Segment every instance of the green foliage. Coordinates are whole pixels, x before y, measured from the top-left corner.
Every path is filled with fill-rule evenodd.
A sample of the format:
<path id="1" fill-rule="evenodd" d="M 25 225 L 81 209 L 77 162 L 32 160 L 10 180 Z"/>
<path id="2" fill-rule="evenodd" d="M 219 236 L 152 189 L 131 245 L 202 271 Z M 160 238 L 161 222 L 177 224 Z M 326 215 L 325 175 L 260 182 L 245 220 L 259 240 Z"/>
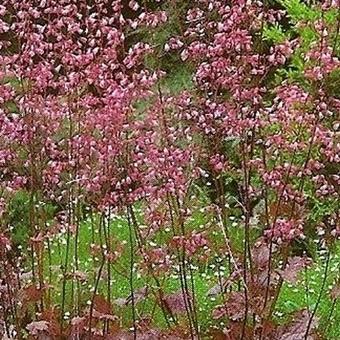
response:
<path id="1" fill-rule="evenodd" d="M 28 203 L 29 201 L 29 194 L 25 191 L 19 191 L 10 202 L 8 211 L 9 213 L 8 220 L 10 225 L 12 229 L 12 235 L 14 244 L 18 245 L 25 246 L 28 240 L 29 236 L 28 229 L 29 231 L 29 220 L 30 208 Z"/>
<path id="2" fill-rule="evenodd" d="M 288 15 L 290 18 L 292 23 L 295 24 L 299 22 L 304 21 L 310 20 L 314 21 L 319 17 L 320 13 L 300 0 L 280 0 L 278 1 L 287 11 Z"/>
<path id="3" fill-rule="evenodd" d="M 186 67 L 180 65 L 172 72 L 164 78 L 162 82 L 162 86 L 165 90 L 171 94 L 175 94 L 180 92 L 182 90 L 188 90 L 192 88 L 193 86 L 192 78 L 192 74 L 191 70 Z"/>
<path id="4" fill-rule="evenodd" d="M 328 93 L 336 98 L 340 99 L 340 69 L 338 69 L 329 74 L 328 78 L 326 80 L 326 86 Z"/>
<path id="5" fill-rule="evenodd" d="M 287 39 L 289 38 L 289 33 L 283 31 L 283 27 L 277 24 L 276 24 L 274 25 L 266 25 L 263 29 L 263 37 L 264 39 L 274 43 L 281 43 Z"/>
<path id="6" fill-rule="evenodd" d="M 32 236 L 29 231 L 30 231 L 30 224 L 34 214 L 33 210 L 32 205 L 37 204 L 42 204 L 43 206 L 42 210 L 46 217 L 46 221 L 52 220 L 55 214 L 57 208 L 51 204 L 47 203 L 37 202 L 33 203 L 32 198 L 28 191 L 21 190 L 16 193 L 9 203 L 7 221 L 8 219 L 8 224 L 11 229 L 11 233 L 14 244 L 17 246 L 27 247 L 28 240 Z M 39 215 L 34 217 L 39 219 Z"/>

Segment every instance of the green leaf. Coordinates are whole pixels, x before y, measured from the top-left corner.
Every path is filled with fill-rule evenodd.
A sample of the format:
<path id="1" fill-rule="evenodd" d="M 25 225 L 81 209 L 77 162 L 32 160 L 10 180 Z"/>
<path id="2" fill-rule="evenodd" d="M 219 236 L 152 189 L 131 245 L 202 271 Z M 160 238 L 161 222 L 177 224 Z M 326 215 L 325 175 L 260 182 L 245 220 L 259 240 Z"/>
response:
<path id="1" fill-rule="evenodd" d="M 284 41 L 289 38 L 289 35 L 283 31 L 281 26 L 277 24 L 269 26 L 266 25 L 264 28 L 263 33 L 263 38 L 266 40 L 271 41 L 275 43 L 280 43 Z"/>
<path id="2" fill-rule="evenodd" d="M 304 3 L 299 0 L 280 0 L 281 5 L 286 9 L 288 15 L 291 19 L 293 23 L 296 23 L 300 21 L 309 20 L 315 20 L 320 14 L 319 12 L 315 10 L 308 6 Z"/>

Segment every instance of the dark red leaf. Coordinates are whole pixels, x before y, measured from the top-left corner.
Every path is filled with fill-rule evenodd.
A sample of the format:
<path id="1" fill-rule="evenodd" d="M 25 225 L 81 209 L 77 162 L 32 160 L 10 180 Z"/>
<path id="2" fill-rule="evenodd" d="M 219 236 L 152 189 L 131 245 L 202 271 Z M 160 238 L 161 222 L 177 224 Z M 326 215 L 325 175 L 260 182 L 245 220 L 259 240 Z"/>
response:
<path id="1" fill-rule="evenodd" d="M 318 325 L 318 321 L 316 317 L 314 317 L 309 330 L 307 338 L 306 334 L 311 315 L 307 310 L 302 310 L 295 313 L 290 323 L 283 325 L 278 328 L 276 338 L 282 340 L 297 340 L 301 339 L 308 340 L 312 340 L 316 338 L 312 335 L 313 331 Z"/>
<path id="2" fill-rule="evenodd" d="M 282 278 L 286 281 L 292 283 L 296 283 L 297 281 L 299 272 L 304 268 L 312 263 L 312 259 L 305 257 L 300 257 L 297 256 L 290 258 L 286 267 L 282 270 L 278 271 Z"/>
<path id="3" fill-rule="evenodd" d="M 102 314 L 111 314 L 112 312 L 112 307 L 110 303 L 102 296 L 100 295 L 96 295 L 94 298 L 93 303 L 95 311 Z"/>
<path id="4" fill-rule="evenodd" d="M 245 340 L 254 340 L 253 332 L 253 328 L 247 325 L 244 327 L 243 321 L 239 321 L 241 322 L 232 322 L 230 323 L 228 328 L 225 332 L 226 335 L 225 340 L 232 340 L 241 339 L 241 338 Z"/>
<path id="5" fill-rule="evenodd" d="M 43 333 L 47 333 L 49 330 L 49 323 L 46 321 L 34 321 L 36 322 L 32 322 L 26 326 L 26 328 L 32 336 L 33 335 L 38 335 Z"/>
<path id="6" fill-rule="evenodd" d="M 49 309 L 47 309 L 42 313 L 41 318 L 49 323 L 49 335 L 57 336 L 61 336 L 62 332 L 62 328 L 58 320 L 58 315 L 57 311 L 53 308 Z"/>
<path id="7" fill-rule="evenodd" d="M 209 290 L 206 295 L 212 297 L 218 295 L 227 290 L 227 288 L 231 286 L 231 284 L 235 282 L 240 276 L 240 272 L 238 271 L 234 271 L 230 276 L 226 278 L 222 278 L 221 282 L 219 282 L 211 288 Z"/>
<path id="8" fill-rule="evenodd" d="M 39 301 L 42 297 L 43 296 L 43 292 L 41 288 L 40 290 L 35 284 L 31 284 L 23 289 L 24 295 L 24 299 L 27 301 L 31 302 L 35 302 Z"/>
<path id="9" fill-rule="evenodd" d="M 165 296 L 164 300 L 172 312 L 177 313 L 181 313 L 186 311 L 186 303 L 191 300 L 191 297 L 186 295 L 182 291 L 178 291 L 178 292 Z"/>
<path id="10" fill-rule="evenodd" d="M 229 295 L 227 300 L 225 304 L 217 306 L 213 312 L 213 315 L 212 315 L 214 319 L 219 319 L 223 317 L 224 316 L 228 316 L 228 318 L 235 321 L 238 320 L 242 319 L 244 317 L 245 309 L 245 302 L 244 293 L 242 292 L 231 292 Z"/>
<path id="11" fill-rule="evenodd" d="M 225 306 L 223 305 L 219 305 L 217 306 L 216 306 L 212 313 L 213 320 L 214 319 L 219 319 L 223 317 L 227 314 L 227 310 Z"/>
<path id="12" fill-rule="evenodd" d="M 74 317 L 71 321 L 71 336 L 79 335 L 83 335 L 86 329 L 85 327 L 87 323 L 87 318 L 85 317 Z"/>
<path id="13" fill-rule="evenodd" d="M 270 250 L 267 244 L 262 240 L 260 240 L 260 241 L 256 243 L 252 251 L 252 259 L 257 269 L 261 269 L 266 268 L 269 261 L 270 254 Z"/>
<path id="14" fill-rule="evenodd" d="M 338 299 L 340 296 L 340 284 L 336 284 L 331 290 L 330 295 L 332 299 Z"/>

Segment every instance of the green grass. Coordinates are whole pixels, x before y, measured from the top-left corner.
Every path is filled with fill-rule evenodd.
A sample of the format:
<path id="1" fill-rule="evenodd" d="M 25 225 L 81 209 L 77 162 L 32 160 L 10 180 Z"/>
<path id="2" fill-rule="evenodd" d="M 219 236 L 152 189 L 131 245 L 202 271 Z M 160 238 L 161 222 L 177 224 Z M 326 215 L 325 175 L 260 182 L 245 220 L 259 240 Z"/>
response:
<path id="1" fill-rule="evenodd" d="M 277 321 L 282 324 L 292 312 L 307 308 L 312 311 L 315 305 L 322 283 L 322 274 L 324 270 L 324 261 L 319 257 L 318 261 L 305 272 L 301 274 L 298 283 L 294 285 L 285 283 L 282 289 L 274 315 Z M 208 330 L 211 326 L 219 324 L 219 321 L 212 320 L 211 315 L 214 306 L 222 302 L 222 297 L 211 298 L 207 297 L 208 290 L 217 283 L 216 270 L 212 264 L 195 271 L 194 277 L 199 323 L 203 330 Z M 83 307 L 91 298 L 95 279 L 100 263 L 100 259 L 93 259 L 90 253 L 90 246 L 93 241 L 91 224 L 90 219 L 82 222 L 79 231 L 78 253 L 79 257 L 79 270 L 86 273 L 88 278 L 87 282 L 81 285 L 81 296 Z M 52 281 L 54 297 L 58 304 L 61 304 L 62 271 L 59 264 L 65 260 L 65 234 L 51 241 L 53 270 Z M 110 227 L 110 233 L 118 243 L 125 244 L 125 248 L 122 254 L 113 266 L 121 271 L 125 270 L 127 275 L 129 268 L 129 228 L 126 220 L 117 216 L 112 221 Z M 332 303 L 328 293 L 330 287 L 338 273 L 340 261 L 339 256 L 333 256 L 330 265 L 330 275 L 319 307 L 315 316 L 320 320 L 320 329 L 325 329 Z M 111 292 L 112 300 L 129 297 L 130 291 L 130 281 L 112 269 Z M 133 282 L 135 289 L 146 285 L 156 288 L 154 280 L 139 269 L 133 274 Z M 173 275 L 165 275 L 162 288 L 167 294 L 180 290 L 179 280 Z M 131 327 L 131 306 L 114 306 L 114 313 L 122 318 L 124 326 Z M 151 293 L 148 298 L 136 305 L 139 313 L 151 314 L 155 304 L 153 295 Z M 66 309 L 71 315 L 74 311 L 74 302 L 71 298 L 72 294 L 72 289 L 76 289 L 76 284 L 72 284 L 72 280 L 67 280 Z M 161 309 L 157 306 L 153 316 L 155 327 L 165 328 L 166 324 Z M 340 331 L 335 322 L 329 322 L 326 339 L 339 339 Z M 205 215 L 196 214 L 195 220 L 189 228 L 194 228 L 205 223 Z M 73 256 L 74 252 L 74 239 L 72 238 L 70 244 L 69 252 L 70 256 L 69 271 L 74 268 Z M 98 293 L 107 296 L 107 281 L 104 277 L 99 284 Z M 216 231 L 212 237 L 216 242 L 216 247 L 223 237 Z M 242 233 L 237 233 L 237 227 L 233 227 L 232 234 L 237 240 L 242 238 Z M 340 309 L 336 307 L 331 321 L 340 318 Z M 95 232 L 95 243 L 99 243 L 99 233 Z M 97 217 L 95 223 L 100 222 Z"/>
<path id="2" fill-rule="evenodd" d="M 311 312 L 314 310 L 322 285 L 322 278 L 325 268 L 325 255 L 317 252 L 314 264 L 299 275 L 299 281 L 295 284 L 284 283 L 274 314 L 277 323 L 283 323 L 289 319 L 291 313 L 306 308 Z M 130 293 L 130 279 L 121 275 L 122 272 L 129 277 L 130 259 L 129 228 L 126 216 L 112 216 L 109 230 L 113 245 L 113 250 L 122 245 L 124 249 L 121 254 L 111 267 L 110 293 L 114 308 L 114 313 L 120 317 L 124 327 L 130 327 L 132 318 L 131 311 L 131 306 L 118 306 L 113 303 L 116 299 L 129 297 Z M 87 280 L 79 285 L 81 309 L 85 308 L 93 296 L 93 289 L 101 262 L 101 256 L 91 256 L 91 243 L 100 244 L 99 224 L 100 220 L 98 215 L 94 215 L 94 219 L 87 218 L 80 222 L 78 244 L 79 270 L 87 275 Z M 214 307 L 222 302 L 221 296 L 212 299 L 207 296 L 208 290 L 218 282 L 215 257 L 211 255 L 207 264 L 195 265 L 194 278 L 198 321 L 202 330 L 207 330 L 214 325 L 220 325 L 220 321 L 213 320 L 211 316 Z M 340 320 L 340 310 L 338 302 L 335 306 L 332 318 L 328 319 L 333 304 L 329 292 L 339 274 L 340 266 L 340 252 L 338 248 L 333 249 L 329 267 L 329 273 L 323 294 L 315 317 L 319 319 L 320 331 L 325 338 L 331 340 L 340 339 L 340 329 L 337 325 L 337 320 Z M 66 232 L 49 239 L 51 250 L 50 267 L 47 247 L 45 241 L 45 254 L 44 258 L 45 278 L 51 274 L 51 286 L 52 304 L 61 307 L 62 300 L 63 272 L 62 267 L 65 263 L 67 235 Z M 22 245 L 22 249 L 26 249 L 29 236 L 27 225 L 29 213 L 28 205 L 29 197 L 23 191 L 11 202 L 10 217 L 13 226 L 12 235 L 16 244 Z M 224 246 L 222 233 L 217 226 L 211 225 L 212 217 L 199 210 L 195 210 L 185 226 L 187 230 L 201 230 L 207 232 L 214 251 Z M 148 298 L 136 305 L 139 313 L 145 315 L 153 313 L 154 326 L 158 328 L 166 328 L 166 323 L 161 310 L 155 303 L 154 294 L 149 294 Z M 65 311 L 69 313 L 70 317 L 76 313 L 77 281 L 71 278 L 66 280 Z M 243 228 L 230 221 L 229 231 L 234 253 L 242 253 Z M 135 289 L 145 286 L 157 288 L 153 278 L 138 266 L 133 275 L 133 284 Z M 163 292 L 172 293 L 182 289 L 173 269 L 170 274 L 160 275 Z M 153 242 L 157 245 L 167 245 L 172 235 L 171 228 L 163 228 L 153 237 Z M 75 269 L 74 253 L 75 249 L 74 235 L 70 237 L 68 270 L 71 274 Z M 98 293 L 107 296 L 107 281 L 106 277 L 107 265 L 105 265 L 103 274 L 98 287 Z M 138 205 L 136 212 L 139 224 L 143 224 L 142 212 L 144 207 Z M 45 209 L 50 217 L 55 214 L 55 208 L 45 205 Z M 259 235 L 259 231 L 254 228 L 252 237 L 254 241 Z M 134 253 L 139 264 L 141 261 L 135 244 Z M 225 268 L 224 275 L 228 276 L 228 268 Z M 182 315 L 180 319 L 184 320 L 186 315 Z M 194 206 L 198 202 L 191 202 Z"/>
<path id="3" fill-rule="evenodd" d="M 319 297 L 320 291 L 322 286 L 323 276 L 325 269 L 325 259 L 319 256 L 318 260 L 304 273 L 301 273 L 298 283 L 294 284 L 284 284 L 276 310 L 277 311 L 276 315 L 279 315 L 278 320 L 283 320 L 292 312 L 306 308 L 312 313 Z M 324 290 L 316 314 L 316 318 L 319 319 L 319 332 L 329 340 L 333 339 L 335 340 L 340 338 L 340 329 L 337 324 L 336 320 L 340 321 L 340 310 L 339 303 L 336 304 L 333 314 L 329 321 L 329 317 L 333 302 L 330 297 L 330 288 L 334 285 L 336 277 L 338 277 L 340 266 L 340 260 L 339 251 L 330 259 L 329 272 Z"/>

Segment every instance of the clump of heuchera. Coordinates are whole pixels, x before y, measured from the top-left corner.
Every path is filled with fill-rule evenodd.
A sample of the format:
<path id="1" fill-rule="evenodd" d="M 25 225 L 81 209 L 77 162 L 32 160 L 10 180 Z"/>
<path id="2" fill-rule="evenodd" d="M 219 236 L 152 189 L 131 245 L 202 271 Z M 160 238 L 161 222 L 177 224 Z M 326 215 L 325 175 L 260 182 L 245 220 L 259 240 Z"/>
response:
<path id="1" fill-rule="evenodd" d="M 211 311 L 213 319 L 228 321 L 218 331 L 218 337 L 234 339 L 307 338 L 316 326 L 318 302 L 313 310 L 297 312 L 294 322 L 284 327 L 276 324 L 273 317 L 284 281 L 297 283 L 299 271 L 306 269 L 310 261 L 301 245 L 313 238 L 319 229 L 318 248 L 328 248 L 322 291 L 326 285 L 332 242 L 340 235 L 335 203 L 339 198 L 339 91 L 333 86 L 339 75 L 339 25 L 335 24 L 338 1 L 323 1 L 313 6 L 300 3 L 302 11 L 292 13 L 265 2 L 252 0 L 172 2 L 152 1 L 3 0 L 0 9 L 0 293 L 0 336 L 69 337 L 120 337 L 147 338 L 172 336 L 181 339 L 200 339 L 211 333 L 201 321 L 201 309 L 205 307 L 199 282 L 204 277 L 215 280 L 207 295 L 219 300 Z M 176 91 L 169 86 L 178 69 L 183 74 L 191 73 L 190 87 Z M 129 290 L 128 297 L 112 296 L 121 292 L 116 287 L 122 281 Z M 154 330 L 160 315 L 170 331 Z M 161 67 L 167 62 L 168 75 Z"/>

